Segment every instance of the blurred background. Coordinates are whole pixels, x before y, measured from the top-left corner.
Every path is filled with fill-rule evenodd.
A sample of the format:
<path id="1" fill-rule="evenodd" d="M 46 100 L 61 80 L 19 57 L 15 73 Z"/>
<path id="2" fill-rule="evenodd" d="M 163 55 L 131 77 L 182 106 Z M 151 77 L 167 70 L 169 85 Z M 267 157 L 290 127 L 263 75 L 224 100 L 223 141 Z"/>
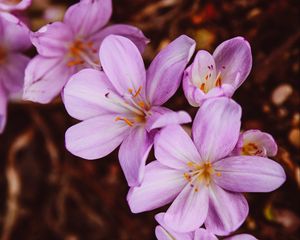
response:
<path id="1" fill-rule="evenodd" d="M 197 48 L 211 51 L 224 40 L 240 35 L 245 37 L 251 44 L 254 64 L 250 76 L 233 97 L 243 108 L 243 119 L 242 126 L 244 130 L 256 128 L 270 133 L 274 136 L 279 146 L 278 154 L 274 159 L 284 166 L 287 176 L 287 181 L 282 187 L 272 193 L 246 194 L 250 207 L 250 214 L 238 232 L 251 233 L 259 239 L 294 240 L 300 239 L 300 167 L 300 127 L 299 48 L 300 44 L 299 17 L 299 0 L 247 0 L 225 1 L 183 0 L 113 0 L 114 8 L 111 23 L 129 23 L 139 27 L 151 41 L 144 54 L 145 59 L 148 64 L 158 51 L 179 35 L 186 34 L 197 40 Z M 64 148 L 64 134 L 67 128 L 77 122 L 68 116 L 59 98 L 49 105 L 41 105 L 28 102 L 11 102 L 8 109 L 8 123 L 5 131 L 0 137 L 0 240 L 61 240 L 130 240 L 155 240 L 154 229 L 157 224 L 153 218 L 155 214 L 166 209 L 138 214 L 131 214 L 126 201 L 128 188 L 118 163 L 116 151 L 105 158 L 93 161 L 87 161 L 73 156 Z M 76 2 L 63 0 L 34 0 L 32 6 L 21 15 L 34 31 L 47 23 L 61 20 L 67 7 Z M 181 90 L 166 105 L 175 110 L 184 109 L 194 116 L 197 109 L 188 105 Z M 28 54 L 33 56 L 35 53 L 33 48 Z"/>

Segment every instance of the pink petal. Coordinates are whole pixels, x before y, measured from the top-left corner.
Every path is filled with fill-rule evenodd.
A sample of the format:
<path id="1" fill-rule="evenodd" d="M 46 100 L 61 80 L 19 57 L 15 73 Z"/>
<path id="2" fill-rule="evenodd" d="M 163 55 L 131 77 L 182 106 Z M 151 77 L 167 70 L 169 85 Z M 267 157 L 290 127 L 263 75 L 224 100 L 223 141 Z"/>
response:
<path id="1" fill-rule="evenodd" d="M 222 176 L 215 177 L 215 181 L 218 185 L 227 190 L 237 192 L 269 192 L 274 190 L 281 186 L 285 182 L 286 178 L 285 173 L 283 169 L 279 164 L 274 161 L 264 158 L 256 156 L 236 156 L 226 158 L 214 163 L 214 169 L 220 172 Z"/>
<path id="2" fill-rule="evenodd" d="M 239 235 L 235 235 L 230 237 L 227 237 L 223 240 L 257 240 L 254 236 L 247 234 L 237 234 Z"/>
<path id="3" fill-rule="evenodd" d="M 207 217 L 205 221 L 205 225 L 206 229 L 213 233 L 217 235 L 227 235 L 231 232 L 235 231 L 243 223 L 247 216 L 249 210 L 247 202 L 245 198 L 242 194 L 238 193 L 234 193 L 226 191 L 219 187 L 215 184 L 211 184 L 209 194 L 209 208 Z"/>
<path id="4" fill-rule="evenodd" d="M 23 0 L 21 1 L 19 3 L 19 0 L 16 4 L 8 3 L 10 4 L 5 3 L 1 3 L 0 1 L 0 10 L 6 11 L 19 10 L 24 10 L 26 8 L 30 5 L 32 1 L 30 0 Z"/>
<path id="5" fill-rule="evenodd" d="M 105 25 L 106 25 L 110 18 L 112 13 L 112 0 L 85 0 L 71 6 L 67 11 L 64 17 L 64 22 L 72 28 L 74 33 L 75 33 L 79 36 L 87 37 L 94 34 L 98 31 Z"/>
<path id="6" fill-rule="evenodd" d="M 118 147 L 123 140 L 127 136 L 129 127 L 127 125 L 120 122 L 115 122 L 115 114 L 109 114 L 89 119 L 77 124 L 73 126 L 68 129 L 65 135 L 66 147 L 71 153 L 82 158 L 90 160 L 101 158 L 111 153 L 114 149 Z"/>
<path id="7" fill-rule="evenodd" d="M 46 57 L 62 57 L 66 54 L 67 50 L 67 45 L 71 43 L 75 38 L 71 28 L 68 25 L 61 22 L 55 22 L 42 27 L 39 31 L 31 33 L 31 40 L 34 46 L 36 47 L 39 54 Z"/>
<path id="8" fill-rule="evenodd" d="M 160 240 L 169 240 L 173 239 L 182 240 L 193 240 L 193 234 L 192 232 L 186 233 L 179 233 L 172 230 L 167 226 L 166 225 L 164 221 L 164 213 L 160 213 L 156 215 L 155 216 L 156 221 L 162 226 L 157 226 L 155 231 L 157 239 Z"/>
<path id="9" fill-rule="evenodd" d="M 169 125 L 178 124 L 183 124 L 191 122 L 192 120 L 188 113 L 184 111 L 175 112 L 169 109 L 162 107 L 152 107 L 151 110 L 151 114 L 148 118 L 147 116 L 146 126 L 145 126 L 148 131 L 150 131 L 154 129 L 161 128 Z"/>
<path id="10" fill-rule="evenodd" d="M 204 102 L 197 114 L 194 120 L 192 131 L 193 137 L 196 147 L 197 147 L 201 157 L 205 161 L 209 161 L 213 162 L 222 158 L 228 155 L 233 149 L 237 142 L 240 130 L 241 108 L 237 103 L 230 99 L 222 97 L 223 98 L 210 99 Z"/>
<path id="11" fill-rule="evenodd" d="M 142 183 L 140 186 L 131 188 L 127 196 L 127 198 L 130 208 L 133 213 L 137 213 L 152 210 L 165 205 L 171 202 L 179 193 L 183 188 L 186 183 L 182 173 L 176 170 L 171 169 L 163 165 L 157 161 L 154 161 L 146 165 L 144 178 Z"/>
<path id="12" fill-rule="evenodd" d="M 173 202 L 165 214 L 164 220 L 166 225 L 172 229 L 178 232 L 188 232 L 193 231 L 200 227 L 204 222 L 206 218 L 208 210 L 208 188 L 203 185 L 198 186 L 197 190 L 189 184 L 188 183 L 185 187 Z"/>
<path id="13" fill-rule="evenodd" d="M 72 76 L 66 85 L 64 89 L 64 102 L 66 109 L 71 116 L 77 119 L 82 120 L 109 113 L 125 113 L 129 111 L 120 106 L 114 103 L 106 97 L 107 93 L 113 91 L 114 89 L 110 83 L 106 76 L 103 72 L 92 69 L 84 69 L 77 73 Z"/>
<path id="14" fill-rule="evenodd" d="M 43 103 L 48 103 L 60 93 L 71 75 L 72 75 L 74 69 L 67 67 L 63 59 L 55 58 L 46 58 L 39 55 L 30 61 L 25 71 L 25 84 L 23 96 L 24 99 L 36 102 Z"/>
<path id="15" fill-rule="evenodd" d="M 218 238 L 212 233 L 203 228 L 202 228 L 195 230 L 195 235 L 193 240 L 218 240 Z"/>
<path id="16" fill-rule="evenodd" d="M 249 74 L 252 66 L 252 61 L 251 48 L 248 42 L 242 37 L 236 37 L 223 42 L 216 49 L 213 54 L 216 64 L 217 69 L 217 73 L 221 72 L 222 83 L 227 83 L 233 85 L 236 89 L 243 83 Z"/>
<path id="17" fill-rule="evenodd" d="M 123 142 L 120 147 L 119 154 L 119 160 L 127 181 L 130 187 L 140 185 L 144 176 L 145 166 L 148 155 L 151 149 L 153 144 L 154 138 L 153 134 L 149 134 L 143 127 L 136 127 L 132 128 L 127 138 Z"/>
<path id="18" fill-rule="evenodd" d="M 135 93 L 139 91 L 140 88 L 142 92 L 144 92 L 145 80 L 146 76 L 145 71 L 143 60 L 139 51 L 132 41 L 126 38 L 121 36 L 111 35 L 106 37 L 102 44 L 100 48 L 100 58 L 104 71 L 107 75 L 112 84 L 116 89 L 120 95 L 129 94 L 130 89 Z"/>
<path id="19" fill-rule="evenodd" d="M 240 135 L 238 143 L 234 150 L 234 154 L 238 155 L 242 154 L 249 155 L 244 153 L 242 148 L 248 144 L 251 144 L 257 147 L 257 153 L 255 153 L 255 155 L 263 157 L 271 156 L 275 156 L 277 153 L 278 148 L 276 143 L 272 136 L 268 133 L 262 132 L 259 130 L 250 130 L 246 131 L 241 134 Z"/>
<path id="20" fill-rule="evenodd" d="M 171 168 L 185 170 L 189 170 L 188 166 L 188 162 L 195 162 L 197 163 L 202 162 L 200 156 L 194 144 L 191 139 L 188 135 L 183 129 L 183 128 L 177 125 L 173 125 L 164 128 L 160 132 L 155 138 L 155 145 L 154 143 L 155 151 L 155 156 L 159 162 Z"/>
<path id="21" fill-rule="evenodd" d="M 31 43 L 29 37 L 29 30 L 27 26 L 16 17 L 11 14 L 7 13 L 1 13 L 0 11 L 0 21 L 2 21 L 3 27 L 3 36 L 1 41 L 3 42 L 5 48 L 9 49 L 11 51 L 24 51 L 28 49 L 31 45 Z"/>
<path id="22" fill-rule="evenodd" d="M 144 35 L 142 31 L 139 29 L 133 26 L 125 24 L 116 24 L 109 26 L 102 29 L 96 34 L 92 36 L 90 40 L 98 44 L 99 45 L 95 45 L 95 48 L 99 48 L 101 44 L 101 43 L 105 38 L 106 37 L 110 35 L 119 35 L 127 38 L 133 42 L 137 47 L 141 53 L 143 52 L 146 46 L 146 45 L 149 41 Z"/>
<path id="23" fill-rule="evenodd" d="M 9 94 L 14 93 L 16 93 L 22 90 L 24 83 L 24 72 L 27 65 L 30 59 L 24 55 L 17 53 L 12 53 L 8 55 L 8 56 L 5 63 L 0 66 L 0 82 L 2 82 L 4 87 Z"/>
<path id="24" fill-rule="evenodd" d="M 184 35 L 182 35 L 176 39 L 172 42 L 158 54 L 152 62 L 147 72 L 147 95 L 149 102 L 153 105 L 161 105 L 167 101 L 170 97 L 174 95 L 180 85 L 184 69 L 192 56 L 195 49 L 195 41 L 192 39 Z"/>
<path id="25" fill-rule="evenodd" d="M 6 123 L 7 107 L 7 93 L 3 87 L 0 80 L 0 135 L 3 131 Z"/>

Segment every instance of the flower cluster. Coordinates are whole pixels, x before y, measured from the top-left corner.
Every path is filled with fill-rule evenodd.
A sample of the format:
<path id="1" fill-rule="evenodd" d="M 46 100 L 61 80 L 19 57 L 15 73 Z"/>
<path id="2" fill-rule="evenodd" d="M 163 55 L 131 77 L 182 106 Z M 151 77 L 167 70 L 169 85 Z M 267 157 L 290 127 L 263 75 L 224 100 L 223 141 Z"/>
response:
<path id="1" fill-rule="evenodd" d="M 82 158 L 91 160 L 105 157 L 119 146 L 119 161 L 130 189 L 126 199 L 133 214 L 148 211 L 170 204 L 166 212 L 158 214 L 156 218 L 159 224 L 155 232 L 158 240 L 169 239 L 186 240 L 217 239 L 217 236 L 228 236 L 238 229 L 247 217 L 249 209 L 247 201 L 242 192 L 270 192 L 281 186 L 285 180 L 285 172 L 279 164 L 268 158 L 276 155 L 277 146 L 271 135 L 257 130 L 241 131 L 241 121 L 242 109 L 231 97 L 248 76 L 252 65 L 251 47 L 243 37 L 235 37 L 224 42 L 218 46 L 212 55 L 203 49 L 197 52 L 191 64 L 187 66 L 195 52 L 196 44 L 194 40 L 185 35 L 181 35 L 159 52 L 146 70 L 141 53 L 149 41 L 138 28 L 126 24 L 107 25 L 112 13 L 112 0 L 83 0 L 68 9 L 62 22 L 56 22 L 46 25 L 36 32 L 29 32 L 28 28 L 10 13 L 0 13 L 0 130 L 3 130 L 6 119 L 6 106 L 9 95 L 23 89 L 23 99 L 46 104 L 60 94 L 67 113 L 80 122 L 67 130 L 65 136 L 66 148 L 73 154 Z M 170 110 L 163 106 L 177 91 L 181 84 L 187 100 L 192 106 L 199 108 L 193 121 L 187 112 Z M 0 1 L 0 10 L 7 11 L 26 8 L 31 1 Z M 38 55 L 31 60 L 20 53 L 30 47 L 31 43 L 36 47 Z M 256 238 L 246 233 L 225 238 L 250 240 Z M 192 137 L 180 125 L 192 122 Z M 156 160 L 146 163 L 153 147 Z"/>

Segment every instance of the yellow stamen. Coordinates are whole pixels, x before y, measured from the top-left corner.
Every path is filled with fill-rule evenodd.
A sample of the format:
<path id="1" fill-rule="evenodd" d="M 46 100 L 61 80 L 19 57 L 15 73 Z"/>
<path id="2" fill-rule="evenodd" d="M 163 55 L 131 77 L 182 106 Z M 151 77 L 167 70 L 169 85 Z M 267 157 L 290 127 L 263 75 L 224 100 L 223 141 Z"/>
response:
<path id="1" fill-rule="evenodd" d="M 221 87 L 222 83 L 221 78 L 221 74 L 219 71 L 219 75 L 218 73 L 215 84 L 216 87 Z"/>
<path id="2" fill-rule="evenodd" d="M 141 85 L 133 96 L 134 98 L 138 96 L 139 95 L 140 95 L 142 88 L 142 87 Z"/>
<path id="3" fill-rule="evenodd" d="M 117 117 L 116 116 L 115 121 L 124 121 L 128 126 L 132 127 L 134 124 L 134 122 L 129 120 L 130 119 L 128 119 L 124 117 Z"/>

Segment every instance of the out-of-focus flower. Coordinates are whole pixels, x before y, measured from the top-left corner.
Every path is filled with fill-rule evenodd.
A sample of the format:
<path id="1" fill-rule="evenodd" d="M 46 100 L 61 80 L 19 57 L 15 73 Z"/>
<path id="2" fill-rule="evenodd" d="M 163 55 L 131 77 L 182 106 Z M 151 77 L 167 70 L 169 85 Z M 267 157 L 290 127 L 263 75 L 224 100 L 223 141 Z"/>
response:
<path id="1" fill-rule="evenodd" d="M 215 97 L 224 96 L 231 97 L 235 91 L 245 80 L 249 74 L 252 66 L 252 62 L 251 49 L 249 44 L 243 37 L 236 37 L 220 44 L 216 49 L 212 55 L 204 50 L 199 50 L 192 64 L 185 70 L 183 81 L 183 87 L 184 93 L 187 99 L 192 106 L 200 106 L 206 99 Z"/>
<path id="2" fill-rule="evenodd" d="M 179 233 L 169 228 L 164 222 L 164 213 L 160 213 L 155 216 L 155 218 L 160 225 L 156 227 L 155 232 L 156 236 L 158 240 L 218 240 L 218 239 L 214 234 L 203 228 L 200 228 L 193 232 L 183 233 Z M 234 236 L 224 238 L 224 240 L 256 240 L 256 238 L 251 235 L 247 234 L 239 234 L 237 235 L 232 235 Z"/>
<path id="3" fill-rule="evenodd" d="M 29 61 L 29 58 L 20 53 L 28 49 L 31 45 L 29 38 L 29 30 L 22 22 L 12 15 L 8 13 L 1 13 L 0 16 L 0 134 L 3 130 L 6 122 L 6 114 L 7 100 L 11 94 L 19 92 L 23 88 L 24 80 L 24 72 L 25 68 Z"/>
<path id="4" fill-rule="evenodd" d="M 83 70 L 73 76 L 64 89 L 64 103 L 69 114 L 82 122 L 68 129 L 66 133 L 66 147 L 71 153 L 86 159 L 95 159 L 103 157 L 110 153 L 120 144 L 119 157 L 120 163 L 129 185 L 134 186 L 139 185 L 143 177 L 146 159 L 153 144 L 153 137 L 158 129 L 170 124 L 180 124 L 190 122 L 191 118 L 185 111 L 175 112 L 161 106 L 175 93 L 179 86 L 184 69 L 195 49 L 195 42 L 189 37 L 182 35 L 172 42 L 157 55 L 146 72 L 143 61 L 139 51 L 132 41 L 122 36 L 110 35 L 103 42 L 100 48 L 100 59 L 104 72 L 91 69 Z"/>
<path id="5" fill-rule="evenodd" d="M 267 192 L 272 191 L 282 185 L 286 177 L 283 168 L 277 163 L 269 159 L 256 156 L 238 156 L 228 157 L 238 141 L 240 127 L 241 109 L 239 105 L 229 98 L 224 97 L 207 100 L 203 104 L 196 115 L 192 129 L 194 143 L 180 126 L 168 126 L 161 130 L 160 134 L 155 138 L 155 155 L 157 159 L 146 166 L 144 179 L 141 186 L 129 189 L 128 200 L 132 212 L 136 213 L 151 210 L 173 202 L 165 214 L 164 219 L 166 225 L 177 232 L 187 232 L 197 230 L 204 222 L 206 229 L 218 235 L 227 235 L 237 229 L 244 221 L 248 213 L 248 203 L 241 192 Z"/>
<path id="6" fill-rule="evenodd" d="M 240 134 L 240 136 L 236 146 L 234 150 L 233 151 L 232 155 L 250 155 L 255 156 L 268 157 L 266 156 L 272 157 L 276 155 L 278 150 L 277 145 L 273 138 L 270 134 L 263 132 L 259 130 L 249 130 Z"/>
<path id="7" fill-rule="evenodd" d="M 130 25 L 120 24 L 105 27 L 111 17 L 112 11 L 112 5 L 111 0 L 85 0 L 70 7 L 65 14 L 63 22 L 54 22 L 43 27 L 37 32 L 31 34 L 31 40 L 39 54 L 29 64 L 26 70 L 25 75 L 24 99 L 42 103 L 47 103 L 60 93 L 68 80 L 73 74 L 84 68 L 93 68 L 100 69 L 101 66 L 99 61 L 98 52 L 101 43 L 105 37 L 111 34 L 116 34 L 125 36 L 130 39 L 136 44 L 140 51 L 143 51 L 145 46 L 148 41 L 139 29 Z M 117 54 L 117 50 L 113 51 Z"/>
<path id="8" fill-rule="evenodd" d="M 0 11 L 8 11 L 19 10 L 23 10 L 30 6 L 30 5 L 32 1 L 30 0 L 0 0 Z"/>

